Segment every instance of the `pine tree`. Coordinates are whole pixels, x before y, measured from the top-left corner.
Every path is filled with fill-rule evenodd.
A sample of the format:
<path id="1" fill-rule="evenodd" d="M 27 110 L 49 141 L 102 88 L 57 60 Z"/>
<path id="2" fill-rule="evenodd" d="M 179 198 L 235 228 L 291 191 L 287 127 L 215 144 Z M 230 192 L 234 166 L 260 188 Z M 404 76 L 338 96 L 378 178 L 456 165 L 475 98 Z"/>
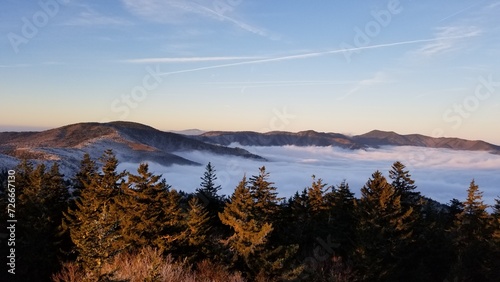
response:
<path id="1" fill-rule="evenodd" d="M 190 254 L 190 261 L 202 261 L 200 260 L 206 258 L 212 253 L 211 246 L 212 244 L 209 237 L 211 233 L 210 219 L 209 214 L 198 198 L 194 197 L 189 200 L 189 208 L 186 223 L 186 231 L 185 235 L 187 247 L 185 253 Z"/>
<path id="2" fill-rule="evenodd" d="M 163 180 L 161 180 L 161 175 L 155 175 L 149 171 L 149 166 L 145 163 L 141 163 L 137 171 L 137 175 L 128 172 L 128 180 L 126 184 L 123 188 L 123 193 L 117 197 L 117 212 L 121 220 L 120 225 L 120 239 L 123 243 L 124 248 L 128 251 L 137 251 L 144 247 L 150 246 L 165 251 L 173 251 L 181 238 L 182 228 L 182 212 L 180 207 L 178 194 L 174 191 L 170 191 L 170 186 Z"/>
<path id="3" fill-rule="evenodd" d="M 339 246 L 339 255 L 343 257 L 344 261 L 346 261 L 352 253 L 356 236 L 355 229 L 357 222 L 355 215 L 355 199 L 354 194 L 350 189 L 348 183 L 344 180 L 332 191 L 331 198 L 331 219 L 329 225 L 333 233 L 335 239 Z"/>
<path id="4" fill-rule="evenodd" d="M 103 164 L 102 168 L 102 172 L 91 179 L 90 183 L 83 183 L 85 188 L 81 190 L 80 198 L 75 201 L 76 208 L 70 208 L 65 216 L 64 225 L 65 229 L 69 230 L 71 239 L 78 254 L 78 260 L 85 268 L 95 271 L 98 275 L 103 264 L 111 259 L 125 247 L 120 239 L 120 219 L 117 211 L 116 200 L 118 195 L 122 193 L 123 179 L 125 172 L 116 172 L 118 161 L 111 150 L 106 150 L 101 159 Z"/>
<path id="5" fill-rule="evenodd" d="M 314 217 L 320 217 L 329 209 L 328 204 L 325 195 L 331 187 L 327 187 L 327 184 L 320 178 L 316 180 L 315 174 L 311 177 L 313 181 L 310 187 L 307 188 L 307 192 L 308 196 L 307 198 L 308 204 L 307 202 L 309 213 Z M 319 218 L 318 218 L 320 220 L 324 220 Z"/>
<path id="6" fill-rule="evenodd" d="M 491 215 L 492 239 L 492 249 L 493 257 L 492 255 L 491 277 L 500 277 L 500 197 L 497 197 L 493 206 L 493 211 Z"/>
<path id="7" fill-rule="evenodd" d="M 406 255 L 399 264 L 399 268 L 403 269 L 406 274 L 405 280 L 413 279 L 416 280 L 426 280 L 422 275 L 423 265 L 430 260 L 426 257 L 433 250 L 427 250 L 422 246 L 426 246 L 427 240 L 423 237 L 429 228 L 423 220 L 424 204 L 424 200 L 421 195 L 420 192 L 416 191 L 417 187 L 405 165 L 398 161 L 391 166 L 389 173 L 389 177 L 392 181 L 391 185 L 395 188 L 396 195 L 400 196 L 401 206 L 404 213 L 409 212 L 409 216 L 407 220 L 409 228 L 412 232 L 414 240 L 407 246 L 405 251 Z M 415 264 L 421 265 L 421 268 L 416 268 Z"/>
<path id="8" fill-rule="evenodd" d="M 249 189 L 252 196 L 254 200 L 254 210 L 255 216 L 263 221 L 272 222 L 272 220 L 278 211 L 278 202 L 282 199 L 277 197 L 276 187 L 273 187 L 274 183 L 268 181 L 270 173 L 266 172 L 265 166 L 259 168 L 259 174 L 252 176 L 249 180 Z"/>
<path id="9" fill-rule="evenodd" d="M 250 190 L 247 186 L 246 176 L 242 178 L 229 201 L 226 205 L 223 212 L 218 214 L 223 224 L 230 226 L 234 233 L 224 242 L 234 254 L 233 261 L 237 265 L 242 263 L 252 271 L 254 257 L 257 253 L 263 251 L 270 234 L 273 229 L 272 224 L 263 221 L 254 213 L 254 198 Z M 253 269 L 254 273 L 257 270 Z"/>
<path id="10" fill-rule="evenodd" d="M 206 198 L 210 200 L 213 199 L 217 199 L 219 198 L 218 193 L 221 188 L 221 186 L 220 185 L 216 185 L 215 181 L 217 180 L 216 171 L 215 169 L 210 162 L 206 165 L 205 171 L 203 177 L 200 178 L 202 181 L 199 188 L 196 189 L 197 193 L 199 193 L 206 197 Z"/>
<path id="11" fill-rule="evenodd" d="M 493 237 L 497 244 L 498 244 L 497 247 L 500 248 L 500 197 L 495 198 L 495 204 L 493 205 L 492 220 L 493 233 Z"/>
<path id="12" fill-rule="evenodd" d="M 209 219 L 209 223 L 213 228 L 215 232 L 224 232 L 224 228 L 218 217 L 218 213 L 222 212 L 224 207 L 224 198 L 217 193 L 221 190 L 221 186 L 216 184 L 217 177 L 216 175 L 216 171 L 213 165 L 209 162 L 206 167 L 203 177 L 200 178 L 202 181 L 199 188 L 196 189 L 196 197 L 200 200 L 200 204 L 202 204 L 205 208 L 208 213 Z"/>
<path id="13" fill-rule="evenodd" d="M 89 154 L 85 153 L 80 163 L 80 167 L 78 171 L 73 179 L 73 187 L 71 195 L 73 200 L 79 198 L 82 190 L 91 183 L 92 179 L 94 179 L 98 174 L 98 170 L 96 162 L 92 160 Z"/>
<path id="14" fill-rule="evenodd" d="M 57 163 L 53 164 L 48 172 L 44 164 L 38 165 L 34 170 L 31 163 L 24 161 L 20 166 L 22 178 L 21 182 L 30 185 L 19 189 L 18 195 L 17 208 L 19 212 L 18 217 L 23 219 L 18 223 L 17 234 L 17 252 L 19 264 L 19 277 L 24 280 L 42 279 L 46 279 L 50 276 L 51 272 L 57 269 L 60 243 L 61 239 L 58 235 L 63 211 L 67 208 L 68 194 L 64 181 L 63 176 L 59 171 L 59 167 Z"/>
<path id="15" fill-rule="evenodd" d="M 376 171 L 361 190 L 361 197 L 358 207 L 358 212 L 359 221 L 357 233 L 358 233 L 358 240 L 356 248 L 356 265 L 359 269 L 363 280 L 378 281 L 395 281 L 400 280 L 401 270 L 398 264 L 404 256 L 404 251 L 412 240 L 412 236 L 411 225 L 407 222 L 413 210 L 404 211 L 401 206 L 400 197 L 392 186 L 387 182 L 385 177 L 378 171 Z"/>
<path id="16" fill-rule="evenodd" d="M 389 178 L 393 180 L 391 184 L 399 195 L 401 196 L 401 204 L 408 206 L 414 206 L 418 204 L 420 199 L 420 192 L 415 192 L 416 188 L 415 181 L 411 177 L 408 170 L 405 170 L 406 166 L 398 161 L 391 166 L 391 170 L 389 172 Z"/>
<path id="17" fill-rule="evenodd" d="M 464 206 L 463 211 L 456 215 L 454 234 L 455 232 L 455 247 L 457 251 L 457 260 L 452 275 L 457 279 L 461 281 L 491 281 L 487 274 L 491 271 L 490 267 L 492 254 L 491 250 L 492 244 L 492 231 L 489 224 L 490 218 L 486 210 L 488 206 L 482 201 L 482 193 L 479 189 L 474 180 L 472 180 L 468 189 L 467 198 L 463 204 Z"/>

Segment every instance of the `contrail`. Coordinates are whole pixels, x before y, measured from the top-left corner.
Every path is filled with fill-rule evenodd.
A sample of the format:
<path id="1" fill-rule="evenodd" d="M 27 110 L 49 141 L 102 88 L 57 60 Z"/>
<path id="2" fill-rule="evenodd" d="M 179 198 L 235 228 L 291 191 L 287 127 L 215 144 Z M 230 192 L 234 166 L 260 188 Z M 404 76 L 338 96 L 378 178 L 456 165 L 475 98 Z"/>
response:
<path id="1" fill-rule="evenodd" d="M 310 58 L 334 54 L 364 50 L 405 45 L 420 43 L 430 42 L 449 39 L 454 39 L 470 37 L 469 35 L 463 35 L 459 36 L 439 37 L 438 38 L 414 40 L 397 42 L 381 44 L 366 46 L 332 50 L 328 51 L 318 52 L 313 52 L 294 55 L 254 60 L 234 63 L 216 65 L 182 70 L 167 72 L 158 75 L 168 75 L 192 72 L 213 69 L 223 68 L 246 65 L 259 64 L 273 62 Z"/>
<path id="2" fill-rule="evenodd" d="M 462 13 L 482 3 L 484 1 L 480 1 L 476 3 L 454 13 L 438 21 L 439 22 L 441 22 L 453 17 Z"/>

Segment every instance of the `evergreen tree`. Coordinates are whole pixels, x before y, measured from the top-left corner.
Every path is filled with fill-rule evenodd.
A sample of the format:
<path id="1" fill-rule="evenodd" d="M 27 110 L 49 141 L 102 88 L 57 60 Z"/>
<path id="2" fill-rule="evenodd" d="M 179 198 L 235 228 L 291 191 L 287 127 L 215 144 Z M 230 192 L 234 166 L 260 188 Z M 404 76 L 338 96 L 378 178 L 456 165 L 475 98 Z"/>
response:
<path id="1" fill-rule="evenodd" d="M 92 270 L 99 274 L 103 264 L 108 261 L 125 248 L 120 239 L 120 219 L 116 204 L 117 196 L 122 193 L 124 172 L 116 172 L 118 161 L 111 150 L 106 150 L 101 159 L 103 164 L 101 173 L 90 179 L 90 183 L 83 182 L 84 187 L 81 191 L 80 198 L 75 201 L 76 208 L 69 208 L 67 214 L 65 214 L 64 226 L 67 231 L 69 229 L 71 239 L 78 254 L 78 261 L 87 269 Z"/>
<path id="2" fill-rule="evenodd" d="M 401 196 L 401 203 L 406 206 L 414 206 L 419 204 L 420 196 L 420 192 L 415 192 L 416 188 L 415 181 L 411 177 L 408 170 L 405 170 L 406 166 L 398 161 L 391 166 L 391 170 L 389 172 L 389 178 L 393 180 L 391 184 L 399 195 Z"/>
<path id="3" fill-rule="evenodd" d="M 497 197 L 493 206 L 493 212 L 491 216 L 492 222 L 491 221 L 492 231 L 492 252 L 493 254 L 491 270 L 491 277 L 500 277 L 500 197 Z"/>
<path id="4" fill-rule="evenodd" d="M 187 229 L 185 234 L 186 238 L 187 250 L 183 253 L 187 253 L 192 261 L 200 261 L 212 254 L 210 238 L 211 232 L 210 219 L 209 214 L 198 198 L 194 197 L 189 200 L 189 208 L 187 216 L 186 225 Z"/>
<path id="5" fill-rule="evenodd" d="M 252 176 L 249 180 L 249 189 L 252 196 L 254 200 L 254 207 L 253 209 L 256 217 L 263 221 L 272 222 L 272 220 L 275 216 L 279 209 L 278 202 L 282 199 L 277 197 L 276 187 L 273 187 L 274 183 L 268 181 L 270 173 L 266 172 L 265 166 L 259 168 L 259 174 Z"/>
<path id="6" fill-rule="evenodd" d="M 217 193 L 221 188 L 221 186 L 216 184 L 217 177 L 216 175 L 216 171 L 212 164 L 209 162 L 206 167 L 203 177 L 201 177 L 202 182 L 200 183 L 200 187 L 196 189 L 196 197 L 200 200 L 200 204 L 204 206 L 206 211 L 208 212 L 209 221 L 209 225 L 213 227 L 213 232 L 222 232 L 226 231 L 218 216 L 219 213 L 223 211 L 224 205 L 224 198 Z"/>
<path id="7" fill-rule="evenodd" d="M 60 243 L 59 231 L 63 210 L 67 209 L 67 201 L 69 196 L 64 181 L 63 176 L 59 171 L 59 167 L 57 163 L 53 164 L 48 172 L 44 164 L 40 164 L 34 170 L 31 163 L 24 161 L 18 166 L 21 177 L 21 183 L 30 184 L 18 190 L 17 212 L 18 210 L 17 218 L 23 219 L 17 225 L 17 231 L 16 246 L 19 278 L 23 280 L 29 280 L 38 279 L 47 280 L 52 272 L 57 268 Z"/>
<path id="8" fill-rule="evenodd" d="M 425 280 L 425 277 L 421 276 L 424 271 L 422 270 L 423 266 L 429 259 L 427 256 L 430 250 L 425 250 L 425 248 L 418 246 L 425 246 L 428 241 L 423 235 L 430 229 L 423 220 L 423 212 L 424 200 L 416 189 L 417 187 L 405 165 L 398 161 L 396 161 L 391 167 L 389 174 L 389 178 L 392 179 L 391 185 L 395 188 L 396 195 L 400 196 L 401 207 L 404 213 L 409 212 L 410 214 L 407 220 L 409 227 L 413 234 L 414 242 L 413 240 L 409 246 L 407 246 L 405 251 L 406 255 L 404 259 L 402 259 L 399 265 L 406 273 L 408 279 L 417 280 Z M 415 263 L 422 266 L 420 268 L 415 267 Z"/>
<path id="9" fill-rule="evenodd" d="M 234 254 L 233 258 L 233 262 L 237 265 L 245 266 L 254 273 L 258 273 L 259 270 L 253 269 L 254 265 L 253 261 L 258 252 L 262 252 L 269 237 L 273 229 L 272 224 L 262 221 L 261 218 L 257 217 L 254 211 L 254 199 L 250 190 L 247 186 L 246 176 L 242 178 L 229 201 L 226 205 L 223 212 L 219 214 L 222 223 L 231 227 L 234 233 L 224 242 Z"/>
<path id="10" fill-rule="evenodd" d="M 400 197 L 392 186 L 387 182 L 385 177 L 378 171 L 376 171 L 361 190 L 361 198 L 358 206 L 357 213 L 359 218 L 358 231 L 358 238 L 356 249 L 356 262 L 355 266 L 359 268 L 362 280 L 379 281 L 397 281 L 404 280 L 402 277 L 404 270 L 399 268 L 399 264 L 405 255 L 404 251 L 412 240 L 412 235 L 411 224 L 409 220 L 412 210 L 404 211 L 401 206 Z"/>
<path id="11" fill-rule="evenodd" d="M 149 166 L 145 163 L 141 163 L 137 171 L 137 175 L 128 172 L 128 180 L 126 184 L 123 188 L 123 193 L 117 197 L 118 214 L 121 219 L 120 226 L 120 239 L 127 251 L 137 251 L 144 247 L 150 246 L 165 251 L 173 252 L 180 239 L 183 228 L 182 223 L 182 212 L 179 204 L 180 200 L 178 194 L 174 191 L 161 179 L 161 175 L 155 175 L 149 171 Z"/>
<path id="12" fill-rule="evenodd" d="M 355 214 L 355 199 L 354 194 L 350 189 L 348 183 L 344 180 L 332 191 L 331 198 L 331 219 L 329 224 L 333 233 L 335 239 L 339 246 L 338 250 L 345 261 L 349 258 L 353 251 L 355 239 L 356 238 L 355 229 L 357 222 Z"/>
<path id="13" fill-rule="evenodd" d="M 98 174 L 98 168 L 96 162 L 92 160 L 89 154 L 85 153 L 80 163 L 80 167 L 78 171 L 73 179 L 73 189 L 71 195 L 73 200 L 79 198 L 82 190 L 87 186 L 89 186 L 91 182 Z"/>
<path id="14" fill-rule="evenodd" d="M 495 198 L 495 203 L 492 208 L 493 208 L 492 217 L 493 237 L 497 244 L 497 248 L 500 248 L 500 197 Z"/>
<path id="15" fill-rule="evenodd" d="M 468 189 L 467 200 L 463 203 L 464 207 L 462 211 L 456 215 L 454 234 L 455 232 L 455 246 L 457 253 L 457 258 L 455 266 L 453 270 L 453 276 L 460 281 L 492 281 L 488 274 L 491 272 L 492 242 L 492 231 L 489 224 L 490 218 L 486 210 L 487 206 L 482 199 L 482 193 L 479 189 L 474 180 L 472 180 Z"/>
<path id="16" fill-rule="evenodd" d="M 210 200 L 219 198 L 218 192 L 221 188 L 221 186 L 220 185 L 216 185 L 215 181 L 217 180 L 216 171 L 215 169 L 210 162 L 206 165 L 205 171 L 203 177 L 200 178 L 202 181 L 199 188 L 196 189 L 197 193 L 199 193 L 206 197 L 206 198 Z"/>
<path id="17" fill-rule="evenodd" d="M 311 185 L 307 190 L 308 197 L 307 198 L 308 203 L 307 204 L 309 212 L 312 217 L 318 217 L 324 216 L 329 207 L 325 195 L 331 187 L 327 187 L 327 184 L 320 178 L 316 180 L 315 174 L 311 177 L 313 181 Z M 317 218 L 322 221 L 325 218 Z"/>

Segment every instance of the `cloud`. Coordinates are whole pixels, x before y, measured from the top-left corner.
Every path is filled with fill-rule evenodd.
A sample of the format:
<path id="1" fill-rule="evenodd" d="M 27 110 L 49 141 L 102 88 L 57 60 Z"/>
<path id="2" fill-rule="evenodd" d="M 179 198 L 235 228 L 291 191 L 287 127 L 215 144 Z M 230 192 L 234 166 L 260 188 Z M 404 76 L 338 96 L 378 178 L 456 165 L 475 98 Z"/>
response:
<path id="1" fill-rule="evenodd" d="M 239 56 L 226 56 L 222 57 L 170 57 L 156 58 L 152 58 L 132 59 L 124 60 L 121 62 L 134 63 L 181 63 L 204 62 L 222 61 L 241 60 L 251 60 L 260 59 L 263 57 Z"/>
<path id="2" fill-rule="evenodd" d="M 326 85 L 339 85 L 354 84 L 358 81 L 345 81 L 323 80 L 300 80 L 286 81 L 278 80 L 276 81 L 247 81 L 219 82 L 211 82 L 206 84 L 219 85 L 221 89 L 238 89 L 243 87 L 246 88 L 252 88 L 275 87 L 305 86 Z"/>
<path id="3" fill-rule="evenodd" d="M 474 178 L 484 195 L 485 203 L 492 204 L 498 193 L 498 183 L 500 183 L 500 156 L 484 152 L 455 151 L 446 149 L 433 149 L 414 147 L 383 147 L 378 149 L 360 150 L 348 150 L 335 147 L 299 147 L 295 146 L 273 147 L 251 147 L 239 146 L 270 160 L 265 162 L 233 157 L 218 156 L 197 151 L 185 152 L 176 152 L 180 156 L 205 164 L 211 162 L 217 170 L 218 182 L 222 187 L 221 194 L 230 195 L 244 175 L 248 177 L 258 174 L 258 168 L 264 165 L 270 174 L 270 181 L 274 182 L 281 197 L 288 197 L 310 185 L 311 181 L 311 175 L 321 178 L 330 185 L 336 185 L 345 179 L 349 184 L 351 189 L 359 196 L 359 191 L 374 171 L 379 170 L 387 176 L 393 162 L 398 160 L 405 164 L 421 193 L 443 203 L 448 203 L 453 197 L 464 201 L 470 181 Z M 155 164 L 150 164 L 151 170 L 158 174 L 163 174 L 167 182 L 176 189 L 191 192 L 198 188 L 204 171 L 204 166 L 177 166 L 165 167 Z M 138 164 L 120 164 L 120 169 L 126 168 L 130 171 L 136 171 Z"/>
<path id="4" fill-rule="evenodd" d="M 237 6 L 241 2 L 222 2 L 210 0 L 197 0 L 199 1 L 180 0 L 122 0 L 126 9 L 132 13 L 145 19 L 151 21 L 170 24 L 181 24 L 198 20 L 225 21 L 229 22 L 240 29 L 260 36 L 273 38 L 263 29 L 252 25 L 227 14 L 233 13 Z"/>
<path id="5" fill-rule="evenodd" d="M 474 26 L 448 26 L 446 27 L 440 27 L 436 29 L 434 42 L 431 42 L 418 49 L 416 53 L 423 56 L 428 57 L 446 53 L 457 50 L 464 47 L 463 43 L 466 42 L 466 39 L 478 36 L 482 33 L 481 29 Z"/>
<path id="6" fill-rule="evenodd" d="M 489 9 L 493 9 L 499 6 L 500 6 L 500 1 L 497 1 L 499 2 L 495 2 L 490 4 L 485 8 Z"/>
<path id="7" fill-rule="evenodd" d="M 366 79 L 360 81 L 343 96 L 338 98 L 338 100 L 342 100 L 355 93 L 359 91 L 370 87 L 375 85 L 384 84 L 388 82 L 389 82 L 387 75 L 383 72 L 377 72 L 373 77 Z"/>
<path id="8" fill-rule="evenodd" d="M 70 26 L 129 26 L 133 23 L 122 18 L 106 16 L 99 13 L 90 8 L 85 6 L 85 11 L 81 12 L 74 18 L 66 22 L 65 25 Z"/>

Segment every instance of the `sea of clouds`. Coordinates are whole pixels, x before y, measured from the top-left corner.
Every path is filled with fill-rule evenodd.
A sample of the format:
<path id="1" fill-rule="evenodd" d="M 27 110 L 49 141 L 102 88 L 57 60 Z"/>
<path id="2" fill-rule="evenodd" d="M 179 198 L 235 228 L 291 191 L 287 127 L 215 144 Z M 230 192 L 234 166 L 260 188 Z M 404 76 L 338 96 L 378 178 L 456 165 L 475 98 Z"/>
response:
<path id="1" fill-rule="evenodd" d="M 259 173 L 259 167 L 265 166 L 270 175 L 269 180 L 275 183 L 280 197 L 289 197 L 295 193 L 311 185 L 313 175 L 330 185 L 337 185 L 345 179 L 353 192 L 359 197 L 361 188 L 377 169 L 387 177 L 392 164 L 397 160 L 405 164 L 416 183 L 417 189 L 424 195 L 442 203 L 448 203 L 453 197 L 463 201 L 466 197 L 466 191 L 473 178 L 483 193 L 483 200 L 490 205 L 494 203 L 494 198 L 500 195 L 500 156 L 485 152 L 462 151 L 403 146 L 401 147 L 387 146 L 376 149 L 358 150 L 351 150 L 334 147 L 300 147 L 296 146 L 268 147 L 241 146 L 237 144 L 232 144 L 264 157 L 269 161 L 250 160 L 238 157 L 221 156 L 197 151 L 174 152 L 176 154 L 205 165 L 203 166 L 185 166 L 175 165 L 167 167 L 150 162 L 150 170 L 156 174 L 161 174 L 174 189 L 192 192 L 199 186 L 207 163 L 211 162 L 216 169 L 217 181 L 222 188 L 220 194 L 231 195 L 244 174 L 248 178 Z M 139 164 L 123 163 L 118 167 L 134 173 Z"/>

